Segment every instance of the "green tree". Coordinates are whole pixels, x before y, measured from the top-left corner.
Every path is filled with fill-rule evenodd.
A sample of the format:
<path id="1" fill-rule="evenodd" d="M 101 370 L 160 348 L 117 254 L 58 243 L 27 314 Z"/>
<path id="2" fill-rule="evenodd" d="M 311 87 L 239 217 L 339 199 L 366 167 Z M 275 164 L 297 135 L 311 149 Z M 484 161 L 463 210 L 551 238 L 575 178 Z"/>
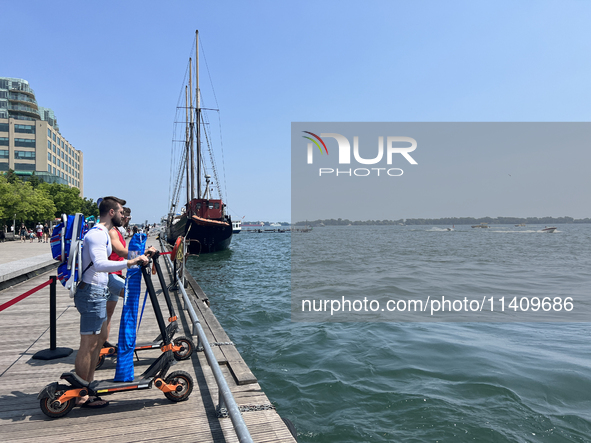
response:
<path id="1" fill-rule="evenodd" d="M 98 207 L 96 203 L 97 202 L 94 202 L 92 198 L 85 198 L 83 199 L 82 200 L 81 207 L 81 211 L 86 217 L 93 216 L 98 217 L 99 215 Z"/>
<path id="2" fill-rule="evenodd" d="M 54 183 L 52 184 L 42 183 L 38 185 L 38 189 L 42 190 L 48 193 L 48 194 L 52 200 L 55 207 L 54 213 L 52 217 L 60 218 L 62 214 L 74 214 L 78 212 L 81 212 L 82 200 L 79 196 L 79 190 L 76 188 L 71 188 L 65 185 Z"/>
<path id="3" fill-rule="evenodd" d="M 8 169 L 8 170 L 5 174 L 6 180 L 7 178 L 8 183 L 12 184 L 16 183 L 20 183 L 21 181 L 20 177 L 18 177 L 12 169 Z"/>
<path id="4" fill-rule="evenodd" d="M 15 213 L 17 220 L 27 222 L 33 222 L 52 219 L 55 211 L 55 207 L 52 200 L 48 194 L 40 189 L 34 189 L 30 183 L 17 181 L 10 183 L 9 178 L 2 176 L 0 179 L 0 198 L 1 218 L 5 220 L 11 220 Z"/>
<path id="5" fill-rule="evenodd" d="M 34 189 L 36 189 L 42 181 L 35 173 L 34 170 L 28 181 L 30 183 Z"/>

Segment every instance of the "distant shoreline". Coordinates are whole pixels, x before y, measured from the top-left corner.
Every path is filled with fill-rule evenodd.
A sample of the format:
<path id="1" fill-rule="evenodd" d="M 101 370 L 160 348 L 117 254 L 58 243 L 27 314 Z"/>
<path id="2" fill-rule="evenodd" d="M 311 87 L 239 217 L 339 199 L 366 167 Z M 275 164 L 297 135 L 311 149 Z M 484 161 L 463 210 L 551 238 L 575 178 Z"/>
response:
<path id="1" fill-rule="evenodd" d="M 591 223 L 591 218 L 577 219 L 570 217 L 561 217 L 557 218 L 551 217 L 529 217 L 525 218 L 509 217 L 499 217 L 495 218 L 489 217 L 476 218 L 464 217 L 459 218 L 417 219 L 381 220 L 353 221 L 346 219 L 320 219 L 312 221 L 299 221 L 294 224 L 296 226 L 321 226 L 319 225 L 330 226 L 365 225 L 468 225 L 474 225 L 484 223 L 491 225 L 511 224 L 542 225 L 585 223 Z"/>

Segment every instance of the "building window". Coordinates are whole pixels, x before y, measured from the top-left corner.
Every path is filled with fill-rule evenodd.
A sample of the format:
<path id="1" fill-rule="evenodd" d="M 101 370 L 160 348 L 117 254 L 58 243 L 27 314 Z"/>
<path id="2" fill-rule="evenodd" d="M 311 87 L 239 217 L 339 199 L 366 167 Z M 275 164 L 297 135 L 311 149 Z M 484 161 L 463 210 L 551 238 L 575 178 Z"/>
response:
<path id="1" fill-rule="evenodd" d="M 14 154 L 14 158 L 20 160 L 25 159 L 29 159 L 33 160 L 36 158 L 35 151 L 15 151 Z"/>
<path id="2" fill-rule="evenodd" d="M 51 131 L 48 127 L 47 133 L 48 131 L 48 136 L 51 140 Z"/>
<path id="3" fill-rule="evenodd" d="M 52 167 L 53 173 L 55 176 L 56 172 L 56 168 L 54 167 Z"/>
<path id="4" fill-rule="evenodd" d="M 0 146 L 9 146 L 9 138 L 5 137 L 0 137 Z"/>
<path id="5" fill-rule="evenodd" d="M 52 161 L 51 160 L 52 155 L 49 153 L 48 154 L 48 161 Z"/>
<path id="6" fill-rule="evenodd" d="M 35 126 L 33 125 L 25 125 L 15 124 L 14 126 L 16 134 L 17 133 L 26 133 L 35 134 Z"/>
<path id="7" fill-rule="evenodd" d="M 33 163 L 15 163 L 15 170 L 28 171 L 34 171 L 35 169 L 35 164 Z"/>
<path id="8" fill-rule="evenodd" d="M 9 127 L 8 123 L 0 123 L 0 132 L 9 132 Z"/>
<path id="9" fill-rule="evenodd" d="M 53 152 L 56 153 L 56 148 L 55 144 L 52 144 Z"/>
<path id="10" fill-rule="evenodd" d="M 55 133 L 51 134 L 53 135 L 53 141 L 56 142 L 56 134 Z"/>
<path id="11" fill-rule="evenodd" d="M 7 167 L 9 166 L 7 162 L 0 162 L 0 171 L 8 171 L 9 168 Z"/>
<path id="12" fill-rule="evenodd" d="M 28 147 L 35 148 L 35 139 L 26 139 L 16 138 L 15 137 L 14 142 L 15 147 Z"/>
<path id="13" fill-rule="evenodd" d="M 48 164 L 48 172 L 51 173 L 51 169 L 52 169 L 51 165 Z"/>
<path id="14" fill-rule="evenodd" d="M 56 163 L 56 159 L 55 155 L 52 155 L 52 159 L 53 163 Z"/>
<path id="15" fill-rule="evenodd" d="M 7 150 L 0 150 L 0 159 L 8 159 L 9 157 L 9 151 Z"/>

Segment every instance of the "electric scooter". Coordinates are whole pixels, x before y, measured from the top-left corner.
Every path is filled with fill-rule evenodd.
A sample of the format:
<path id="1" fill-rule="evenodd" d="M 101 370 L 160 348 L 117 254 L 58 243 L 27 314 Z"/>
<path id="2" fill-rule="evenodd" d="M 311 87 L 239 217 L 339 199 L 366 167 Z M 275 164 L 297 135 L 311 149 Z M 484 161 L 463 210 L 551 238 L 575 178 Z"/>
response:
<path id="1" fill-rule="evenodd" d="M 140 268 L 143 276 L 163 339 L 162 354 L 149 367 L 145 372 L 130 382 L 115 382 L 111 380 L 97 380 L 90 382 L 85 381 L 72 372 L 64 372 L 60 378 L 69 384 L 55 382 L 43 387 L 38 396 L 42 412 L 50 418 L 59 418 L 68 414 L 75 406 L 76 398 L 86 396 L 110 395 L 116 393 L 144 389 L 149 389 L 154 386 L 162 391 L 167 398 L 174 402 L 186 401 L 192 392 L 194 383 L 190 374 L 184 371 L 175 371 L 167 375 L 170 367 L 176 363 L 172 350 L 173 346 L 167 333 L 165 324 L 147 265 Z"/>
<path id="2" fill-rule="evenodd" d="M 178 337 L 172 340 L 172 338 L 178 330 L 177 318 L 163 274 L 158 260 L 160 255 L 158 250 L 153 257 L 153 265 L 158 275 L 158 277 L 170 315 L 166 329 L 166 335 L 173 344 L 172 349 L 175 359 L 180 361 L 190 358 L 195 348 L 194 342 L 190 338 L 183 336 Z M 117 345 L 112 345 L 108 344 L 102 346 L 97 364 L 95 369 L 99 369 L 105 361 L 106 357 L 115 357 L 117 354 Z M 136 358 L 139 362 L 138 351 L 157 349 L 162 348 L 163 336 L 161 333 L 153 342 L 148 344 L 136 345 L 134 350 Z"/>

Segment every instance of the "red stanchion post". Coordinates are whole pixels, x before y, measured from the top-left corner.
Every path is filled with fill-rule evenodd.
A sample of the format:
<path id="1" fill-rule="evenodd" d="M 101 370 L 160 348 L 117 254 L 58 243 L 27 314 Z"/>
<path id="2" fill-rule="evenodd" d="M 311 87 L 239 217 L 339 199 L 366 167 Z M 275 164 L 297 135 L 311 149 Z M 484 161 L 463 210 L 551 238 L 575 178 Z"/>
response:
<path id="1" fill-rule="evenodd" d="M 51 360 L 68 356 L 74 351 L 70 348 L 58 347 L 56 345 L 56 334 L 57 324 L 56 319 L 57 315 L 56 296 L 56 288 L 57 276 L 51 276 L 50 291 L 50 349 L 47 349 L 40 351 L 33 355 L 32 359 Z"/>

